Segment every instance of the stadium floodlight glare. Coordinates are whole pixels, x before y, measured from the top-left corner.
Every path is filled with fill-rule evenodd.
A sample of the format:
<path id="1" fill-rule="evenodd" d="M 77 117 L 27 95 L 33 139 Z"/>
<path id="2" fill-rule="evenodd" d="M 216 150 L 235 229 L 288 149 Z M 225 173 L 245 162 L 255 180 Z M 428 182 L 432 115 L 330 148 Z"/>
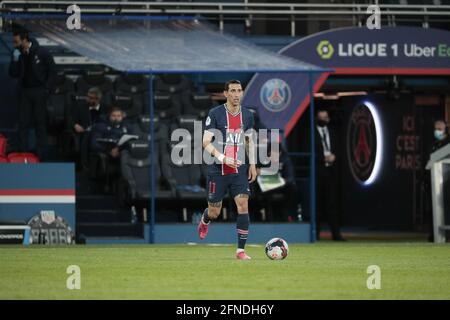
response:
<path id="1" fill-rule="evenodd" d="M 372 184 L 376 180 L 379 175 L 381 169 L 381 165 L 383 156 L 383 135 L 380 117 L 377 109 L 374 104 L 368 101 L 364 101 L 361 103 L 369 109 L 374 120 L 376 136 L 376 153 L 374 166 L 370 175 L 368 179 L 363 182 L 363 186 L 368 186 Z"/>

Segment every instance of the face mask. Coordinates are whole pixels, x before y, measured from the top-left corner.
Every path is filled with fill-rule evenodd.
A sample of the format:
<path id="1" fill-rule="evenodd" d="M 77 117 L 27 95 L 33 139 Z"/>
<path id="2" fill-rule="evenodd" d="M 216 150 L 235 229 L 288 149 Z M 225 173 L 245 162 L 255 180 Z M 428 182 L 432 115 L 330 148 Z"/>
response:
<path id="1" fill-rule="evenodd" d="M 113 120 L 115 121 L 111 121 L 112 125 L 115 126 L 119 126 L 121 123 L 121 121 L 117 120 Z"/>
<path id="2" fill-rule="evenodd" d="M 322 120 L 317 120 L 317 125 L 320 127 L 325 127 L 329 122 L 330 121 Z"/>
<path id="3" fill-rule="evenodd" d="M 435 138 L 438 140 L 443 140 L 444 138 L 445 133 L 444 132 L 443 130 L 435 130 L 434 133 Z"/>

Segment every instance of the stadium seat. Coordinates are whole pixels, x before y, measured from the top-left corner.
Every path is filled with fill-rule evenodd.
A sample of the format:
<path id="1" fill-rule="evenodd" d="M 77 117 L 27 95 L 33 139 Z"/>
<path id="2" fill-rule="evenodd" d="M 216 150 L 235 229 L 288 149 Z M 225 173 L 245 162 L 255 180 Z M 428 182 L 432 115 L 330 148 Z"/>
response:
<path id="1" fill-rule="evenodd" d="M 156 77 L 155 82 L 155 111 L 161 119 L 166 119 L 176 117 L 182 113 L 183 108 L 189 109 L 191 103 L 189 98 L 191 93 L 191 84 L 187 78 L 181 75 L 173 74 L 167 74 Z"/>
<path id="2" fill-rule="evenodd" d="M 0 156 L 4 157 L 6 153 L 7 141 L 6 137 L 1 134 L 0 135 Z"/>
<path id="3" fill-rule="evenodd" d="M 133 127 L 133 133 L 139 136 L 140 139 L 149 141 L 151 129 L 150 124 L 150 117 L 147 115 L 140 115 L 136 123 Z M 154 131 L 156 142 L 164 141 L 168 141 L 168 128 L 160 121 L 158 117 L 155 117 L 153 121 L 154 121 Z"/>
<path id="4" fill-rule="evenodd" d="M 8 162 L 13 163 L 39 163 L 40 161 L 38 157 L 35 154 L 31 153 L 11 153 L 7 156 Z"/>
<path id="5" fill-rule="evenodd" d="M 51 94 L 58 94 L 56 95 L 63 94 L 67 94 L 74 93 L 75 91 L 75 86 L 74 82 L 70 79 L 66 77 L 66 74 L 62 71 L 60 71 L 56 73 L 55 77 L 54 90 Z"/>
<path id="6" fill-rule="evenodd" d="M 169 94 L 171 95 L 179 93 L 183 91 L 191 91 L 191 85 L 189 81 L 185 76 L 177 74 L 163 74 L 156 77 L 155 82 L 155 91 L 162 94 Z"/>
<path id="7" fill-rule="evenodd" d="M 143 75 L 135 74 L 123 74 L 116 79 L 115 84 L 115 92 L 118 94 L 145 94 L 148 90 L 148 81 Z"/>
<path id="8" fill-rule="evenodd" d="M 70 97 L 74 94 L 75 86 L 72 80 L 68 79 L 63 71 L 59 71 L 55 76 L 54 88 L 49 97 L 47 101 L 47 128 L 50 133 L 59 134 L 63 130 L 66 124 L 69 112 L 70 112 Z"/>
<path id="9" fill-rule="evenodd" d="M 133 104 L 133 108 L 137 114 L 146 113 L 148 112 L 148 95 L 148 81 L 143 75 L 133 74 L 124 74 L 118 77 L 115 82 L 115 95 L 121 97 L 126 97 L 132 100 Z M 118 105 L 122 107 L 119 101 Z"/>
<path id="10" fill-rule="evenodd" d="M 207 115 L 209 111 L 214 105 L 210 95 L 208 94 L 192 94 L 190 98 L 191 103 L 183 105 L 183 114 L 188 115 L 195 115 L 202 119 L 206 118 Z"/>
<path id="11" fill-rule="evenodd" d="M 140 114 L 141 114 L 143 108 L 142 105 L 142 100 L 140 96 L 136 95 L 113 95 L 112 98 L 112 103 L 117 106 L 118 106 L 124 111 L 126 118 L 130 119 L 134 119 L 135 118 Z"/>
<path id="12" fill-rule="evenodd" d="M 182 140 L 187 144 L 173 142 L 171 145 L 171 151 L 177 155 L 183 156 L 183 150 L 190 148 L 191 156 L 188 163 L 186 163 L 181 159 L 171 159 L 170 164 L 170 169 L 177 186 L 177 194 L 180 199 L 192 200 L 201 199 L 205 199 L 206 195 L 205 189 L 201 187 L 202 169 L 200 164 L 194 164 L 194 145 L 192 139 L 186 139 Z M 194 133 L 194 122 L 198 118 L 195 116 L 183 116 L 178 118 L 177 125 L 178 128 L 185 129 L 190 133 L 192 138 Z"/>
<path id="13" fill-rule="evenodd" d="M 155 113 L 160 119 L 164 120 L 176 117 L 181 114 L 181 103 L 168 94 L 155 94 L 154 98 L 155 104 Z"/>
<path id="14" fill-rule="evenodd" d="M 95 71 L 85 71 L 83 75 L 79 77 L 76 81 L 76 90 L 77 94 L 81 95 L 85 95 L 91 87 L 97 87 L 101 90 L 103 94 L 113 92 L 113 85 L 111 80 L 105 76 L 105 72 L 100 70 Z"/>
<path id="15" fill-rule="evenodd" d="M 122 204 L 131 205 L 135 205 L 138 207 L 147 207 L 150 196 L 151 185 L 149 171 L 151 167 L 152 159 L 149 152 L 149 142 L 146 140 L 138 140 L 130 143 L 129 148 L 121 153 L 121 179 L 118 188 L 118 196 Z M 156 199 L 171 199 L 176 196 L 174 184 L 169 181 L 164 179 L 160 165 L 159 158 L 159 152 L 157 148 L 154 155 L 155 163 L 156 195 Z"/>
<path id="16" fill-rule="evenodd" d="M 50 95 L 47 101 L 47 130 L 52 133 L 56 134 L 64 130 L 67 122 L 69 110 L 70 110 L 70 105 L 68 95 L 63 93 L 61 94 L 54 94 Z"/>
<path id="17" fill-rule="evenodd" d="M 0 163 L 8 163 L 8 159 L 6 157 L 2 156 L 0 156 Z"/>

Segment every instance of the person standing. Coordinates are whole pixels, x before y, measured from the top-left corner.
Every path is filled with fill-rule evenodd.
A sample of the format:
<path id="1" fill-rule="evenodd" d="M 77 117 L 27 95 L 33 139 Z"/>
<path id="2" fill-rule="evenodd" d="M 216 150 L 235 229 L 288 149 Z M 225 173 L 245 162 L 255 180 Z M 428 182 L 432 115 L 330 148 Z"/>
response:
<path id="1" fill-rule="evenodd" d="M 339 220 L 337 207 L 338 185 L 338 169 L 336 164 L 337 158 L 337 138 L 334 132 L 329 126 L 330 119 L 328 111 L 322 109 L 317 111 L 315 133 L 316 168 L 317 194 L 317 221 L 316 225 L 317 231 L 317 239 L 320 239 L 321 217 L 327 216 L 332 235 L 333 240 L 337 241 L 341 241 L 345 240 L 342 236 L 340 232 Z"/>
<path id="2" fill-rule="evenodd" d="M 432 148 L 431 153 L 432 153 L 450 143 L 450 137 L 447 123 L 445 122 L 446 121 L 441 119 L 434 122 L 434 135 L 435 139 Z"/>
<path id="3" fill-rule="evenodd" d="M 46 108 L 48 96 L 53 87 L 55 65 L 52 55 L 35 40 L 30 38 L 27 31 L 23 30 L 13 31 L 13 50 L 9 67 L 9 75 L 13 78 L 18 79 L 19 122 L 19 148 L 21 152 L 26 152 L 30 151 L 28 141 L 28 130 L 34 123 L 36 136 L 36 152 L 38 157 L 42 160 L 45 156 L 45 150 L 47 142 L 46 131 Z"/>
<path id="4" fill-rule="evenodd" d="M 439 119 L 434 122 L 434 130 L 433 134 L 434 136 L 434 140 L 428 155 L 432 156 L 431 154 L 450 143 L 450 136 L 448 126 L 445 120 Z M 426 212 L 426 218 L 428 225 L 429 230 L 428 235 L 428 241 L 433 243 L 434 239 L 433 217 L 432 202 L 432 195 L 431 178 L 430 171 L 427 169 L 425 177 L 425 188 L 424 186 L 425 198 L 427 199 Z"/>
<path id="5" fill-rule="evenodd" d="M 237 241 L 236 259 L 241 260 L 247 260 L 251 259 L 244 251 L 249 232 L 249 213 L 248 204 L 250 193 L 249 184 L 255 181 L 257 175 L 254 156 L 254 140 L 248 130 L 255 128 L 253 114 L 247 109 L 241 107 L 241 101 L 243 94 L 242 84 L 237 80 L 230 80 L 225 85 L 224 94 L 227 99 L 226 103 L 211 109 L 206 119 L 203 140 L 203 147 L 216 161 L 208 166 L 208 175 L 207 179 L 208 191 L 207 200 L 208 204 L 198 225 L 198 233 L 201 240 L 207 236 L 209 224 L 219 216 L 222 206 L 222 201 L 227 191 L 234 200 L 237 207 L 238 215 L 236 223 Z M 244 150 L 249 150 L 249 164 L 245 163 Z"/>

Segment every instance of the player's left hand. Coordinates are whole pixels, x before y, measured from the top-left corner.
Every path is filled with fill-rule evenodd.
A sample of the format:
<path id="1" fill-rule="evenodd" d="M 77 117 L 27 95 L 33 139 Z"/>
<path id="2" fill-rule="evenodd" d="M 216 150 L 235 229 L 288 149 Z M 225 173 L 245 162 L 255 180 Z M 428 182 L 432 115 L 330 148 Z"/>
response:
<path id="1" fill-rule="evenodd" d="M 248 177 L 249 183 L 251 183 L 255 181 L 257 176 L 256 166 L 253 163 L 252 166 L 251 164 L 249 168 Z"/>

